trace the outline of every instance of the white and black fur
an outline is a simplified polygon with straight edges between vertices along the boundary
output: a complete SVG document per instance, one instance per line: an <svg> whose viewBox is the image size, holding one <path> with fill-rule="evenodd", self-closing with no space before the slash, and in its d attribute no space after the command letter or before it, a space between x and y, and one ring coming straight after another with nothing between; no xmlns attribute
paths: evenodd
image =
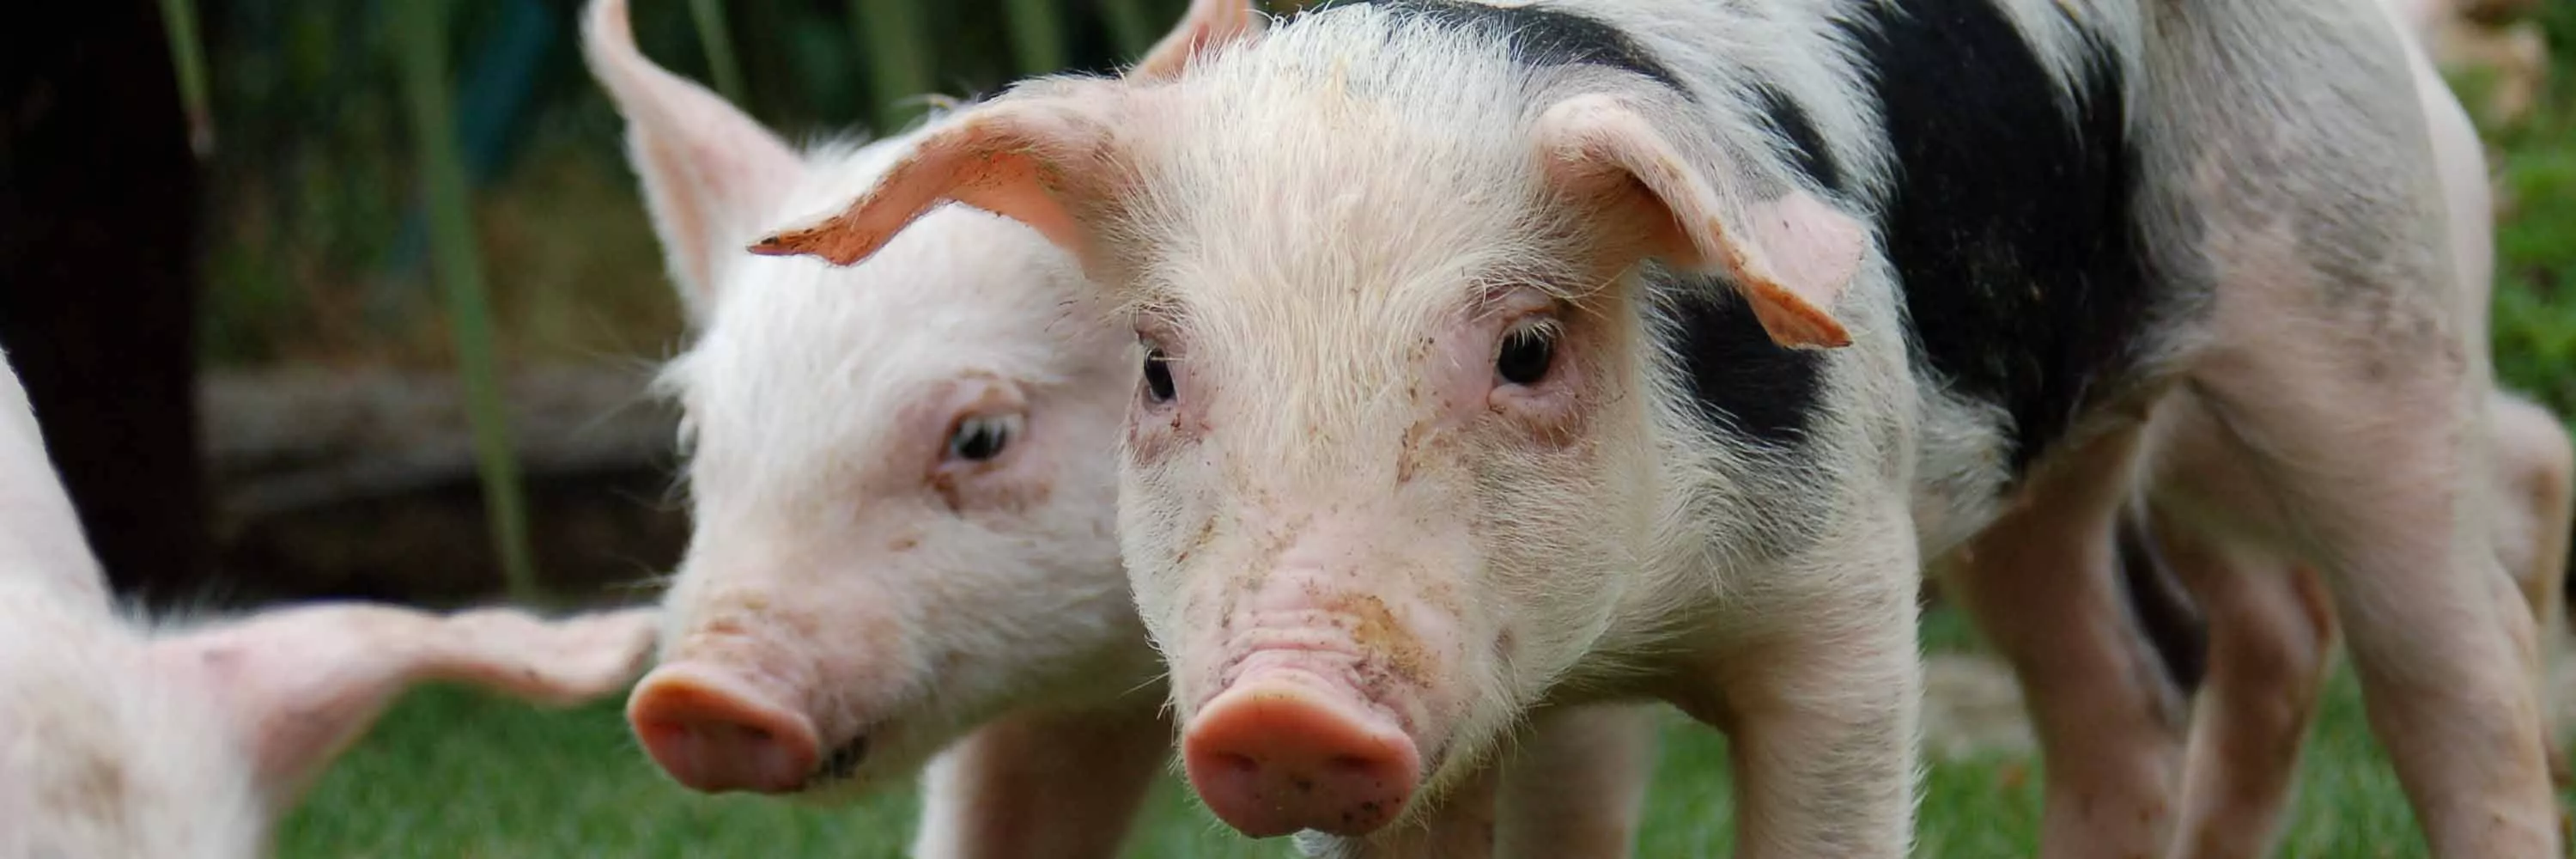
<svg viewBox="0 0 2576 859"><path fill-rule="evenodd" d="M1908 837L1918 672L1911 606L1915 573L1939 567L2030 688L2052 779L2042 851L2159 851L2170 823L2171 767L2128 752L2163 717L2129 673L2157 671L2149 648L2085 633L2118 603L2112 522L2131 497L2201 539L2326 570L2374 715L2438 855L2551 855L2556 843L2530 685L2511 670L2517 616L2483 528L2487 406L2483 293L2456 282L2426 96L2388 14L2365 0L1802 0L1772 3L1582 0L1501 7L1431 0L1329 5L1218 49L1169 90L1134 97L1183 118L1062 121L1055 172L1113 166L1118 182L1045 184L1105 287L1212 347L1206 372L1237 372L1291 407L1226 406L1227 484L1211 484L1185 457L1124 467L1121 536L1149 629L1170 658L1185 721L1224 671L1205 656L1207 595L1269 584L1206 580L1270 556L1187 536L1203 521L1246 533L1272 524L1209 508L1280 488L1357 486L1406 412L1341 389L1392 377L1326 350L1402 349L1345 333L1355 325L1420 330L1483 276L1544 280L1572 269L1555 211L1511 196L1534 181L1522 143L1547 108L1598 93L1631 100L1723 197L1814 196L1868 232L1856 275L1831 301L1847 347L1790 349L1727 276L1645 263L1618 278L1649 341L1634 376L1644 427L1608 440L1655 461L1549 485L1480 483L1477 515L1512 527L1475 534L1482 568L1459 576L1522 614L1471 606L1459 628L1502 628L1489 655L1465 643L1455 730L1426 751L1436 792L1447 758L1478 758L1527 707L1599 695L1652 694L1742 734L1757 777L1738 799L1745 855L1897 855ZM840 217L763 241L768 251L864 257L887 216L873 191ZM990 108L1075 115L1116 92L1061 79L1018 90ZM1643 513L1576 492L1584 481L1652 499ZM1318 362L1303 378L1242 356ZM1378 290L1362 313L1327 287ZM1303 251L1310 234L1336 229L1347 243ZM1351 259L1395 261L1337 282ZM1373 140L1315 118L1385 131ZM1414 560L1375 541L1353 549ZM1745 692L1778 706L1748 714ZM1228 301L1269 314L1211 312Z"/></svg>

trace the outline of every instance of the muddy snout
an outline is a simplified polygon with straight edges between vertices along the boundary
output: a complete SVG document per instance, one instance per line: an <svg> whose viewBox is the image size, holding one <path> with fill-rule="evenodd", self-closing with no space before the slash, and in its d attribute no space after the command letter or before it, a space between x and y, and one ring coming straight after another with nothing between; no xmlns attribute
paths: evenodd
<svg viewBox="0 0 2576 859"><path fill-rule="evenodd" d="M704 663L678 662L656 668L634 687L626 713L632 730L652 760L678 782L693 790L711 793L742 791L775 794L794 792L802 788L821 763L819 730L795 702L736 671Z"/></svg>
<svg viewBox="0 0 2576 859"><path fill-rule="evenodd" d="M1283 675L1258 677L1230 687L1207 703L1185 729L1181 751L1192 788L1219 818L1249 837L1271 837L1312 829L1338 835L1362 835L1384 826L1402 811L1420 780L1421 761L1415 743L1392 721L1326 681Z"/></svg>
<svg viewBox="0 0 2576 859"><path fill-rule="evenodd" d="M1363 598L1358 606L1344 599L1328 605L1263 605L1270 611L1238 616L1230 664L1219 671L1219 689L1195 710L1183 730L1181 757L1194 790L1215 815L1249 837L1271 837L1308 829L1344 836L1370 834L1401 816L1424 776L1422 709L1423 651L1375 598Z"/></svg>

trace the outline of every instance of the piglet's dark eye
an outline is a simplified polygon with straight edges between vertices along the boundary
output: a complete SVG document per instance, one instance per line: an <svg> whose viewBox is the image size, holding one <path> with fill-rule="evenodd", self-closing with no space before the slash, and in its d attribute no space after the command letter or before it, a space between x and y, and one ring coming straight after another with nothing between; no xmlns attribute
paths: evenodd
<svg viewBox="0 0 2576 859"><path fill-rule="evenodd" d="M1168 358L1160 348L1151 348L1145 357L1143 371L1147 394L1154 403L1169 403L1176 395L1175 383L1171 371Z"/></svg>
<svg viewBox="0 0 2576 859"><path fill-rule="evenodd" d="M1497 377L1509 384L1525 386L1536 384L1546 378L1552 366L1558 330L1551 322L1536 322L1516 326L1505 333L1501 340L1495 364Z"/></svg>
<svg viewBox="0 0 2576 859"><path fill-rule="evenodd" d="M993 415L968 418L959 422L951 434L948 443L948 456L953 459L971 462L989 461L1000 455L1018 432L1020 420L1017 415Z"/></svg>

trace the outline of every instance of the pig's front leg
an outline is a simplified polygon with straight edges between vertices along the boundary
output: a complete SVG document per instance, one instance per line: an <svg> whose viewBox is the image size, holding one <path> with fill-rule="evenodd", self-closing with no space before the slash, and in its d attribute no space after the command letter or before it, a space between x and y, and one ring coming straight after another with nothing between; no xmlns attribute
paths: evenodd
<svg viewBox="0 0 2576 859"><path fill-rule="evenodd" d="M1647 704L1601 704L1547 709L1534 715L1531 733L1504 764L1497 802L1501 810L1497 824L1498 855L1520 859L1578 859L1582 857L1626 857L1633 851L1657 749L1655 708Z"/></svg>
<svg viewBox="0 0 2576 859"><path fill-rule="evenodd" d="M1154 707L1124 706L1108 710L1022 714L993 722L966 737L935 760L925 774L921 828L910 853L917 859L950 859L1016 857L1115 857L1157 770L1168 761L1171 728Z"/></svg>
<svg viewBox="0 0 2576 859"><path fill-rule="evenodd" d="M1890 515L1883 526L1852 530L1827 551L1794 560L1774 571L1782 582L1829 582L1755 605L1736 617L1752 629L1712 656L1709 675L1715 696L1675 696L1686 712L1729 733L1735 785L1738 857L1896 857L1906 855L1912 834L1921 679L1916 596L1921 576L1912 532L1900 516Z"/></svg>

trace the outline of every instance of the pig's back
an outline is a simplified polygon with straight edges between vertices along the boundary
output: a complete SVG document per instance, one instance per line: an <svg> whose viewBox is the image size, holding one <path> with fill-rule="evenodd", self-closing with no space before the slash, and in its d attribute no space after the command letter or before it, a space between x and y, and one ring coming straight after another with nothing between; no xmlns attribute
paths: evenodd
<svg viewBox="0 0 2576 859"><path fill-rule="evenodd" d="M2139 373L2162 302L2148 277L2135 217L2139 154L2128 133L2125 68L2103 24L2063 20L2018 26L1991 0L1905 0L1863 5L1863 14L1845 25L1881 115L1891 168L1879 208L1882 243L1899 280L1917 361L1952 394L1998 409L2009 419L2001 429L2009 471L2017 476L2067 434L2081 413ZM2054 48L2024 35L2048 25Z"/></svg>
<svg viewBox="0 0 2576 859"><path fill-rule="evenodd" d="M1617 21L1636 32L1648 61L1670 69L1696 100L1750 112L1777 137L1775 150L1810 188L1872 218L1896 283L1916 373L1942 390L1950 415L2000 415L1999 426L1972 431L2002 448L1959 452L1971 460L2000 456L2010 479L2066 437L2084 411L2138 379L2157 348L2155 323L2187 305L2159 292L2148 276L2136 220L2139 154L2127 122L2137 24L2127 2L2036 4L2016 12L1996 0L1815 0L1747 8L1650 0L1576 0L1563 7ZM1673 322L1666 337L1701 408L1739 437L1776 448L1800 443L1823 396L1822 354L1775 348L1732 289L1661 271L1652 273ZM1688 26L1649 26L1661 18Z"/></svg>

